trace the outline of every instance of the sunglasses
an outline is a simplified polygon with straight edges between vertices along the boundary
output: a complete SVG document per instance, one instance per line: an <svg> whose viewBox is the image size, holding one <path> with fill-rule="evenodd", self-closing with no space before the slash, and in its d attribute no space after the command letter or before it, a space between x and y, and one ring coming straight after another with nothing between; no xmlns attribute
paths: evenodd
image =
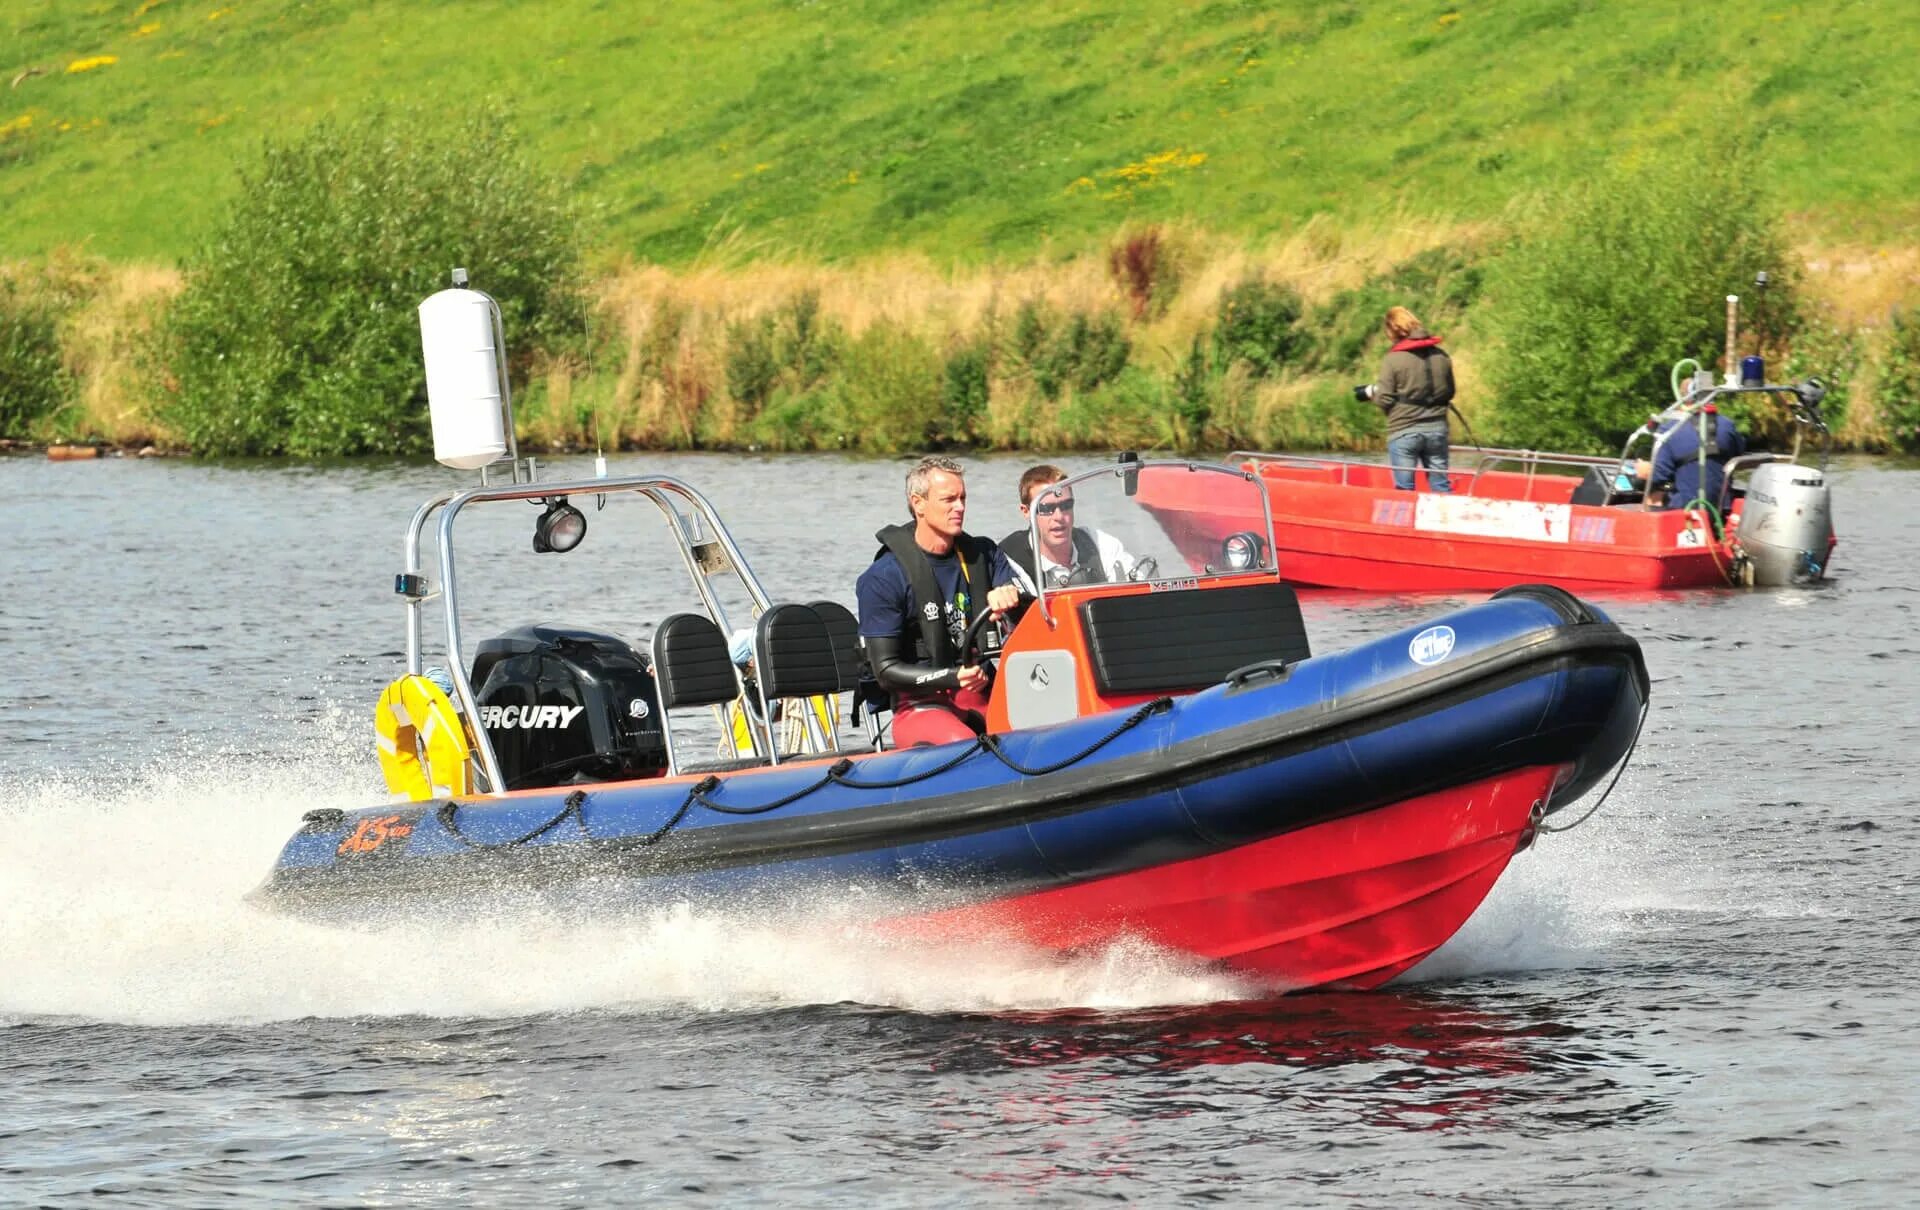
<svg viewBox="0 0 1920 1210"><path fill-rule="evenodd" d="M1034 514L1041 517L1051 516L1058 512L1065 512L1071 514L1074 510L1074 499L1069 499L1051 501L1034 506Z"/></svg>

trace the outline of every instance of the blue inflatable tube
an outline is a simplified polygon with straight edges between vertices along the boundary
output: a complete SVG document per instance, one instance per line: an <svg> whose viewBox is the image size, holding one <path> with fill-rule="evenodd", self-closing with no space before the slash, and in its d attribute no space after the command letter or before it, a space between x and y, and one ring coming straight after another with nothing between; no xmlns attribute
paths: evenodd
<svg viewBox="0 0 1920 1210"><path fill-rule="evenodd" d="M658 897L737 896L818 886L877 888L934 904L1022 893L1214 854L1323 822L1528 767L1567 766L1548 811L1570 805L1627 755L1647 701L1648 679L1638 644L1603 616L1559 590L1523 588L1351 649L1285 666L1257 666L1195 695L960 744L698 777L601 783L476 799L309 813L256 896L275 906L349 914L414 895L454 895L505 888Z"/></svg>

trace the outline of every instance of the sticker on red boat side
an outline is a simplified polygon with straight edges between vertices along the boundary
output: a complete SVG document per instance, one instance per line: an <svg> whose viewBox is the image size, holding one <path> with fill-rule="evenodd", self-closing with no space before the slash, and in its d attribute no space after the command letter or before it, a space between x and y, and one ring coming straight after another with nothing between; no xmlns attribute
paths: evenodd
<svg viewBox="0 0 1920 1210"><path fill-rule="evenodd" d="M1404 527L1412 526L1414 522L1413 501L1405 499L1375 499L1373 503L1371 521L1374 525Z"/></svg>
<svg viewBox="0 0 1920 1210"><path fill-rule="evenodd" d="M1415 504L1415 529L1423 531L1560 543L1569 542L1571 505L1446 494L1421 493Z"/></svg>
<svg viewBox="0 0 1920 1210"><path fill-rule="evenodd" d="M1614 542L1615 520L1612 516L1590 517L1576 517L1573 522L1572 540L1581 543L1597 544Z"/></svg>
<svg viewBox="0 0 1920 1210"><path fill-rule="evenodd" d="M1456 634L1450 626L1438 625L1426 629L1416 634L1409 644L1409 656L1416 663L1425 666L1436 664L1447 658L1455 646Z"/></svg>

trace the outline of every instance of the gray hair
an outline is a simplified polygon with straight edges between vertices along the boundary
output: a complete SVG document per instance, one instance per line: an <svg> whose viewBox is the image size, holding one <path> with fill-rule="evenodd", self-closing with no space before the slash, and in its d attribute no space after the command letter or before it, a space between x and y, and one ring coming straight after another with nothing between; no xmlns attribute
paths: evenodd
<svg viewBox="0 0 1920 1210"><path fill-rule="evenodd" d="M937 471L943 471L962 479L965 473L964 468L954 459L937 455L922 458L906 475L906 489L909 497L927 495L932 474Z"/></svg>

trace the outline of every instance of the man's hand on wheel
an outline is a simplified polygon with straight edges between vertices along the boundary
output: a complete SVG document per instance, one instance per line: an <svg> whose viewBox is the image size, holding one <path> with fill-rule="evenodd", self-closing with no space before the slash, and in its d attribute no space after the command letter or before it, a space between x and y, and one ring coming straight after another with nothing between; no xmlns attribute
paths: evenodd
<svg viewBox="0 0 1920 1210"><path fill-rule="evenodd" d="M966 665L958 668L956 673L960 689L968 691L984 690L988 683L988 675L981 665Z"/></svg>
<svg viewBox="0 0 1920 1210"><path fill-rule="evenodd" d="M991 589L987 595L986 601L989 611L996 617L1001 616L1018 604L1020 593L1018 586L1010 583Z"/></svg>

